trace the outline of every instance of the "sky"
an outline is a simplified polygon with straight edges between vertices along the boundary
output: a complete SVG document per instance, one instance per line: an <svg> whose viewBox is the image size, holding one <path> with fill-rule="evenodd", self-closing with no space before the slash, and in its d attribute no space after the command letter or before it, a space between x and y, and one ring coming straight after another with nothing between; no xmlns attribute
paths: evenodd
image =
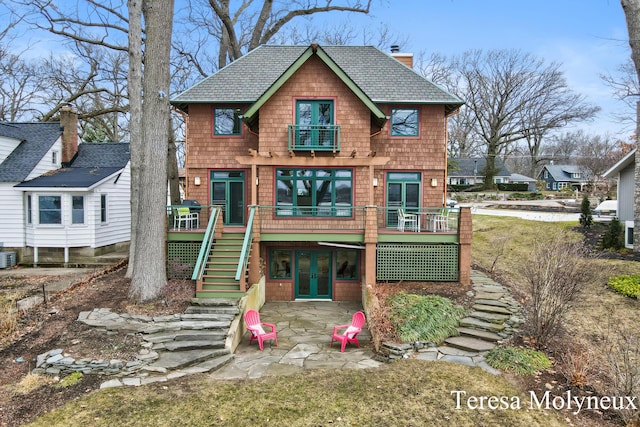
<svg viewBox="0 0 640 427"><path fill-rule="evenodd" d="M369 17L351 15L348 20L366 25L378 25L383 22L393 31L408 38L410 43L401 47L401 52L428 53L436 52L448 55L456 55L472 49L518 49L535 55L549 62L559 62L572 90L585 96L588 101L601 107L601 111L593 122L579 126L592 133L625 136L633 134L632 129L625 129L612 118L612 114L626 108L623 103L613 99L612 90L603 83L599 75L615 73L618 66L626 62L630 55L625 18L619 0L377 0ZM345 19L335 15L330 19Z"/></svg>
<svg viewBox="0 0 640 427"><path fill-rule="evenodd" d="M408 42L400 48L402 52L411 52L415 55L437 53L452 56L474 49L518 49L535 55L547 61L560 63L570 89L586 97L586 100L602 108L595 121L577 126L593 134L610 135L626 139L634 130L617 123L612 115L629 107L613 98L612 90L599 78L603 74L614 74L617 67L628 60L630 53L625 19L619 0L374 0L370 15L337 13L315 15L313 24L326 25L348 22L356 27L378 28L383 24ZM47 43L45 34L37 43L31 36L23 39L30 46L25 54L29 56L41 56L60 46L57 42ZM176 12L186 5L187 0L175 0ZM58 0L63 4L74 0ZM232 0L232 5L239 1Z"/></svg>

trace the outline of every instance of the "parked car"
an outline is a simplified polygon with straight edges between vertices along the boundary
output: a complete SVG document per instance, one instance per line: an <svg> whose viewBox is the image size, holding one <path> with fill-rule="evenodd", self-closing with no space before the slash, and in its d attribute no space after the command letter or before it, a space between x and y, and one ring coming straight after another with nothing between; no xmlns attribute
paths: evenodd
<svg viewBox="0 0 640 427"><path fill-rule="evenodd" d="M447 198L446 201L446 206L453 208L457 207L458 203L457 201L449 198Z"/></svg>

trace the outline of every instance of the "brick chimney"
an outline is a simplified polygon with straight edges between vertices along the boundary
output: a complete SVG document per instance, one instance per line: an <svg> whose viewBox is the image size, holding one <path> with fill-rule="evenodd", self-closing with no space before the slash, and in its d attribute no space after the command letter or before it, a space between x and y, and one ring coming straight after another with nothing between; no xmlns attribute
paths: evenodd
<svg viewBox="0 0 640 427"><path fill-rule="evenodd" d="M65 104L60 111L60 124L63 132L62 139L62 150L61 161L64 167L72 161L78 150L78 117L72 106L69 104Z"/></svg>
<svg viewBox="0 0 640 427"><path fill-rule="evenodd" d="M409 68L413 68L413 53L404 53L400 52L400 47L397 45L392 45L391 48L391 55L399 61L403 63L409 67Z"/></svg>

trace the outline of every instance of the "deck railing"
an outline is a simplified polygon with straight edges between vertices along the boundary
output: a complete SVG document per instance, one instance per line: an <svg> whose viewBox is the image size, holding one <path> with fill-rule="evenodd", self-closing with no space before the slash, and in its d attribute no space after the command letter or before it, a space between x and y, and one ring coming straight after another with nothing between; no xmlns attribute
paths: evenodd
<svg viewBox="0 0 640 427"><path fill-rule="evenodd" d="M292 124L288 126L288 149L292 151L330 151L335 152L340 151L340 125L294 125Z"/></svg>
<svg viewBox="0 0 640 427"><path fill-rule="evenodd" d="M365 226L365 208L353 206L322 206L318 207L306 206L261 206L257 207L259 211L259 225L261 232L266 232L278 230L300 232L322 230L347 230L364 232Z"/></svg>
<svg viewBox="0 0 640 427"><path fill-rule="evenodd" d="M237 270L236 272L235 279L236 280L240 281L245 273L248 263L251 250L251 246L253 238L253 225L255 214L256 208L255 206L251 206L245 234Z"/></svg>
<svg viewBox="0 0 640 427"><path fill-rule="evenodd" d="M449 233L458 231L459 217L459 209L447 207L443 208L418 208L378 207L377 217L378 227L397 231L429 233L432 232Z"/></svg>

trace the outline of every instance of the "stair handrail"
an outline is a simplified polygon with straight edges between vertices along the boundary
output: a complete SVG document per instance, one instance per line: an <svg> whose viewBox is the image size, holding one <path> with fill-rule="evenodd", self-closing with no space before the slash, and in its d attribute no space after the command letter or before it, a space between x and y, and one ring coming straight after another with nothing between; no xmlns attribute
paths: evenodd
<svg viewBox="0 0 640 427"><path fill-rule="evenodd" d="M253 237L253 224L256 207L254 204L250 208L250 212L242 247L235 278L238 282L246 270L250 253L250 249Z"/></svg>
<svg viewBox="0 0 640 427"><path fill-rule="evenodd" d="M210 215L208 224L204 236L197 260L192 275L191 280L199 280L202 276L204 268L206 264L206 259L210 251L215 235L215 229L220 212L220 209L215 207L211 207L212 211Z"/></svg>

